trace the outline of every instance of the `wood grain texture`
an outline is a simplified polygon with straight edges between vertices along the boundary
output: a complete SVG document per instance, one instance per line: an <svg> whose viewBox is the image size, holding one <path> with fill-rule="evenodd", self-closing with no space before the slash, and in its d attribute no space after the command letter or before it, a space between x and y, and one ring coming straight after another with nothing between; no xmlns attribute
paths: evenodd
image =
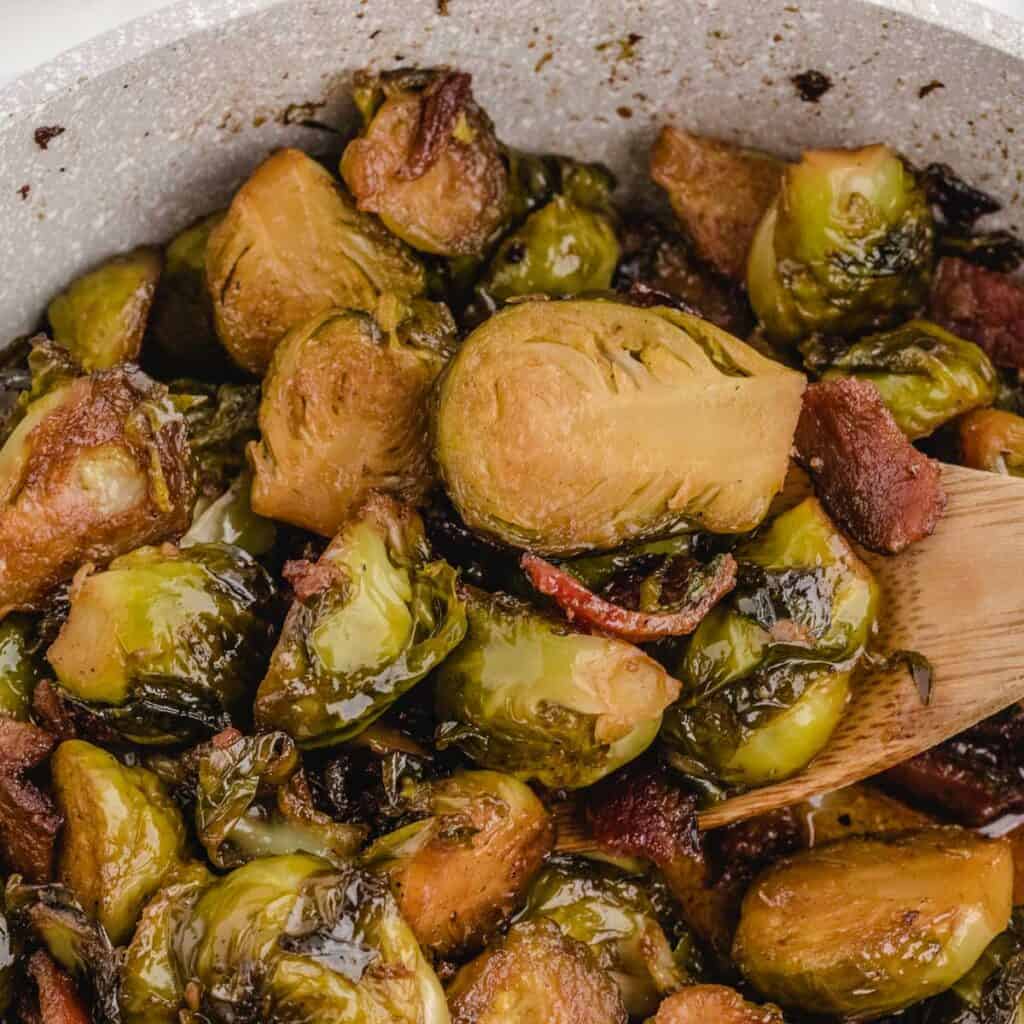
<svg viewBox="0 0 1024 1024"><path fill-rule="evenodd" d="M935 671L931 702L923 706L907 670L865 673L857 685L851 704L827 748L796 777L725 801L700 815L701 828L711 829L863 779L919 753L1017 701L1024 700L1024 481L944 464L942 478L948 497L947 509L934 534L895 558L861 553L879 579L883 597L879 625L882 650L912 649L929 658Z"/></svg>

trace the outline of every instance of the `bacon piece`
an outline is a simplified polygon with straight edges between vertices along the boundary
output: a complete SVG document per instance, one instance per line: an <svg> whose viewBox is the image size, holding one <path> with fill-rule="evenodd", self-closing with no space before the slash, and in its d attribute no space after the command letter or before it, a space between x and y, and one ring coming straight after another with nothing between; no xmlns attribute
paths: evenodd
<svg viewBox="0 0 1024 1024"><path fill-rule="evenodd" d="M1024 286L1006 275L958 258L946 257L941 260L932 290L930 305L931 318L955 334L978 344L998 366L1024 369Z"/></svg>
<svg viewBox="0 0 1024 1024"><path fill-rule="evenodd" d="M554 599L563 610L570 621L578 621L618 637L637 643L655 640L662 637L686 635L693 632L712 607L735 586L737 569L736 561L730 554L718 559L713 578L697 591L689 603L675 611L653 613L633 610L611 602L595 594L570 573L534 555L524 555L520 563L534 587L541 593Z"/></svg>
<svg viewBox="0 0 1024 1024"><path fill-rule="evenodd" d="M292 587L297 600L303 603L320 593L329 589L344 578L344 574L337 566L325 561L315 562L303 559L286 561L281 574Z"/></svg>
<svg viewBox="0 0 1024 1024"><path fill-rule="evenodd" d="M466 72L447 71L440 74L423 93L419 123L409 153L406 165L398 171L398 177L405 180L414 180L422 176L432 167L447 144L460 114L472 100L471 85L471 76Z"/></svg>
<svg viewBox="0 0 1024 1024"><path fill-rule="evenodd" d="M89 1024L90 1018L71 979L44 951L39 950L30 957L27 966L28 973L35 983L38 995L39 1014L38 1018L41 1024Z"/></svg>
<svg viewBox="0 0 1024 1024"><path fill-rule="evenodd" d="M932 533L947 501L941 484L939 463L917 451L900 431L873 384L852 377L812 384L806 391L794 440L799 459L811 474L816 492L830 514L862 545L880 553L894 554Z"/></svg>
<svg viewBox="0 0 1024 1024"><path fill-rule="evenodd" d="M0 718L0 850L7 865L33 882L43 882L52 877L54 843L62 820L51 799L23 776L26 771L40 763L49 755L56 743L55 737L31 724Z"/></svg>

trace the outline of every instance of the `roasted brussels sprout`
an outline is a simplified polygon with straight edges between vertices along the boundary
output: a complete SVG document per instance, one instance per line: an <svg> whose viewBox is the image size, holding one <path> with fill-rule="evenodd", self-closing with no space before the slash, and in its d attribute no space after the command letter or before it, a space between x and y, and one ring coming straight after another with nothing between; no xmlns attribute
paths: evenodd
<svg viewBox="0 0 1024 1024"><path fill-rule="evenodd" d="M206 735L227 724L227 716L242 709L264 664L268 627L262 615L273 589L267 573L241 549L215 543L179 549L170 546L142 548L114 560L106 570L79 579L72 594L70 614L47 655L64 693L107 723L124 738L142 744L168 744Z"/></svg>
<svg viewBox="0 0 1024 1024"><path fill-rule="evenodd" d="M406 248L371 218L359 213L329 172L308 156L294 149L284 149L268 157L236 194L225 217L210 233L206 251L206 280L213 302L217 333L236 364L253 373L263 373L278 342L288 330L332 307L371 310L382 292L408 297L420 294L425 288L424 270Z"/></svg>
<svg viewBox="0 0 1024 1024"><path fill-rule="evenodd" d="M375 317L359 312L331 310L294 329L280 345L266 378L259 418L262 440L248 449L254 473L253 506L258 513L330 536L356 512L373 489L420 504L433 482L427 438L427 396L451 352L455 327L445 307L418 301L409 309L386 299L380 304Z"/></svg>
<svg viewBox="0 0 1024 1024"><path fill-rule="evenodd" d="M566 935L588 947L603 970L608 971L618 987L624 1005L631 1018L655 1013L661 997L678 989L688 980L676 961L643 882L632 880L611 869L595 864L562 858L548 864L531 886L527 903L518 920L550 919L555 921Z"/></svg>
<svg viewBox="0 0 1024 1024"><path fill-rule="evenodd" d="M957 425L961 459L964 465L981 470L1014 476L1024 476L1024 418L1011 412L994 409L979 409L964 417Z"/></svg>
<svg viewBox="0 0 1024 1024"><path fill-rule="evenodd" d="M756 880L746 895L732 953L739 967L756 989L783 1005L813 1013L840 1015L847 1019L869 1019L901 1009L945 989L963 977L1010 918L1013 864L1008 845L956 828L933 828L874 837L856 837L803 852L778 862Z"/></svg>
<svg viewBox="0 0 1024 1024"><path fill-rule="evenodd" d="M138 356L150 308L161 272L162 258L156 250L144 247L114 258L76 280L49 304L47 314L55 341L67 349L85 371L106 370L120 363L133 360Z"/></svg>
<svg viewBox="0 0 1024 1024"><path fill-rule="evenodd" d="M6 1014L11 1005L16 991L15 987L16 981L15 973L18 954L18 940L5 913L0 912L0 1014Z"/></svg>
<svg viewBox="0 0 1024 1024"><path fill-rule="evenodd" d="M364 133L348 145L341 160L341 174L361 209L378 215L389 230L416 249L444 256L479 255L504 222L510 205L508 173L489 118L472 98L471 75L441 68L434 70L399 70L378 75L357 75L355 99L364 116Z"/></svg>
<svg viewBox="0 0 1024 1024"><path fill-rule="evenodd" d="M842 336L892 321L922 305L927 297L932 267L934 228L932 213L921 181L907 162L882 144L855 150L806 151L801 162L789 166L784 173L781 192L760 223L750 251L747 280L751 303L768 336L776 342L795 342L817 331Z"/></svg>
<svg viewBox="0 0 1024 1024"><path fill-rule="evenodd" d="M316 564L300 563L291 569L297 597L289 613L256 699L256 719L263 727L282 729L306 747L329 745L357 735L447 656L466 634L465 613L456 589L456 573L445 561L431 561L420 517L411 509L379 495L370 499L359 514L340 531Z"/></svg>
<svg viewBox="0 0 1024 1024"><path fill-rule="evenodd" d="M182 533L188 524L194 495L183 420L175 410L165 390L136 369L124 367L64 382L32 403L0 452L0 615L14 608L31 608L52 587L71 576L79 566L89 561L104 561L139 546Z"/></svg>
<svg viewBox="0 0 1024 1024"><path fill-rule="evenodd" d="M89 913L101 923L115 944L122 944L130 937L142 907L184 855L185 829L181 815L155 775L144 768L124 766L110 753L81 740L67 740L58 747L51 762L56 798L65 819L60 852L59 875Z"/></svg>
<svg viewBox="0 0 1024 1024"><path fill-rule="evenodd" d="M566 935L553 920L542 919L515 924L503 940L460 969L447 991L452 1024L533 1024L542 1020L546 1024L626 1024L627 1015L614 982L599 966L587 946Z"/></svg>
<svg viewBox="0 0 1024 1024"><path fill-rule="evenodd" d="M850 674L874 627L879 592L871 574L813 497L777 517L765 532L736 549L741 568L739 585L698 627L680 665L679 677L688 681L688 693L666 713L661 737L673 763L693 775L709 774L727 784L753 786L784 778L800 770L827 742L846 706Z"/></svg>
<svg viewBox="0 0 1024 1024"><path fill-rule="evenodd" d="M656 737L663 710L678 696L680 684L639 649L621 640L579 633L513 599L469 589L467 602L468 630L465 640L440 666L436 674L437 738L440 748L455 744L484 767L506 771L524 780L535 779L551 788L576 788L589 785L642 753Z"/></svg>
<svg viewBox="0 0 1024 1024"><path fill-rule="evenodd" d="M734 989L717 985L694 985L686 988L664 1001L648 1024L738 1024L783 1024L781 1013L773 1006L758 1006L747 1001Z"/></svg>
<svg viewBox="0 0 1024 1024"><path fill-rule="evenodd" d="M335 822L312 807L300 767L299 756L290 738L282 733L267 733L250 736L226 731L205 747L198 759L195 815L196 831L212 863L219 868L235 867L254 857L303 852L339 863L355 853L366 836L363 827ZM258 797L269 790L274 794L273 804L260 801Z"/></svg>
<svg viewBox="0 0 1024 1024"><path fill-rule="evenodd" d="M441 987L394 903L385 880L352 866L333 869L328 862L303 854L253 860L204 891L176 944L181 975L202 985L204 1014L219 1024L234 1022L241 1006L264 1024L291 1024L300 1020L309 1024L448 1024L449 1017Z"/></svg>
<svg viewBox="0 0 1024 1024"><path fill-rule="evenodd" d="M421 944L440 957L475 951L499 928L517 906L554 841L551 820L543 805L526 785L511 776L489 771L464 771L442 780L415 784L402 797L401 806L413 815L425 815L377 840L364 854L365 864L388 875L398 906Z"/></svg>
<svg viewBox="0 0 1024 1024"><path fill-rule="evenodd" d="M0 715L24 721L28 718L33 689L40 676L31 648L33 644L31 620L24 616L13 615L7 617L0 625Z"/></svg>
<svg viewBox="0 0 1024 1024"><path fill-rule="evenodd" d="M989 405L996 399L998 380L996 371L981 347L957 337L928 321L914 320L896 329L860 339L833 360L823 375L824 380L850 376L870 381L875 385L900 429L912 440L928 435L945 423L970 410Z"/></svg>
<svg viewBox="0 0 1024 1024"><path fill-rule="evenodd" d="M181 539L181 547L189 547L199 544L225 544L239 547L255 557L263 556L273 548L278 533L274 522L254 512L251 505L252 474L244 470L227 488L223 493L200 510L198 504L195 517L188 531Z"/></svg>
<svg viewBox="0 0 1024 1024"><path fill-rule="evenodd" d="M740 532L759 524L784 478L805 379L696 317L663 307L644 309L609 301L522 302L499 312L474 331L462 345L438 385L435 415L435 454L449 494L467 525L499 540L546 554L568 555L592 548L612 548L627 542L696 526L714 532Z"/></svg>

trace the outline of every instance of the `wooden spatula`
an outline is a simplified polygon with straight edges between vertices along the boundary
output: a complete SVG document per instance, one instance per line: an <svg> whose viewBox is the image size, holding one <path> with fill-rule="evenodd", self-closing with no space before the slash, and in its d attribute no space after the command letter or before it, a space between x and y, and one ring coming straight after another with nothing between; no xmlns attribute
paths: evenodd
<svg viewBox="0 0 1024 1024"><path fill-rule="evenodd" d="M935 671L930 703L925 705L906 669L865 674L830 744L796 777L725 801L700 815L701 828L711 829L850 784L910 758L1017 701L1024 701L1024 481L944 464L943 481L948 497L947 509L934 534L896 557L864 555L882 586L880 637L883 650L910 649L927 656Z"/></svg>

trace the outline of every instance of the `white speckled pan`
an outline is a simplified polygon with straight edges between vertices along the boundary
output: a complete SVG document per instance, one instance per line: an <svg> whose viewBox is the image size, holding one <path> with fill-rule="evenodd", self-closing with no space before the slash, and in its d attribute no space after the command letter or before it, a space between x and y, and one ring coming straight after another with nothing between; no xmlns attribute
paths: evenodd
<svg viewBox="0 0 1024 1024"><path fill-rule="evenodd" d="M960 0L892 0L885 6L853 0L508 0L196 0L180 3L92 42L0 89L0 342L33 327L47 298L87 265L136 243L162 240L198 215L222 204L241 178L267 151L287 143L320 150L337 147L338 137L308 122L344 128L351 114L345 91L351 72L365 65L453 63L472 71L478 98L493 115L502 137L517 145L604 159L620 174L624 190L643 188L647 150L656 127L666 120L785 153L810 145L889 141L915 161L943 159L1005 200L1011 221L1024 225L1020 183L1024 160L1024 26ZM810 68L828 74L834 85L817 103L801 101L790 77ZM37 128L63 128L47 142Z"/></svg>

